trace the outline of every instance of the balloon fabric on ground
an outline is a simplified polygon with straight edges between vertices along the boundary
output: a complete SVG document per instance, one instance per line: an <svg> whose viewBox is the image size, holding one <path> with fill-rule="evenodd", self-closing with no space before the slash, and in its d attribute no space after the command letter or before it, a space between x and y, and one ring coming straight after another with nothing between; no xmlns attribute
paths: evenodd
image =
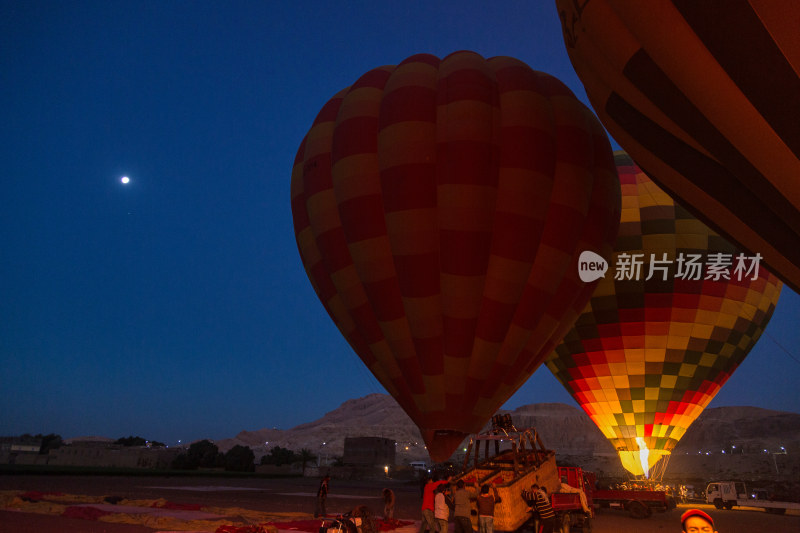
<svg viewBox="0 0 800 533"><path fill-rule="evenodd" d="M596 288L589 304L546 364L617 449L624 467L635 475L643 475L672 450L688 428L733 373L762 334L773 312L783 284L763 267L746 273L735 271L737 250L680 206L645 175L624 152L616 152L615 157L622 188L622 215L615 250L615 265L635 254L642 254L643 263L638 275L623 276L612 267ZM709 275L707 259L729 253L732 264L727 278ZM702 257L700 276L678 258ZM649 455L643 462L640 451L645 445Z"/></svg>
<svg viewBox="0 0 800 533"><path fill-rule="evenodd" d="M694 214L732 242L752 253L761 253L770 269L792 288L800 293L800 95L800 3L795 0L707 2L688 0L656 0L645 2L594 0L590 2L556 0L567 50L596 113L612 136L657 183Z"/></svg>
<svg viewBox="0 0 800 533"><path fill-rule="evenodd" d="M323 305L359 357L420 428L432 459L445 461L467 435L478 431L554 349L587 301L595 285L578 280L577 257L584 249L609 254L619 223L619 188L609 142L596 118L561 82L510 57L485 58L464 50L440 59L428 54L413 55L398 65L368 71L352 86L339 92L323 107L297 152L291 183L292 208L298 248L310 280Z"/></svg>

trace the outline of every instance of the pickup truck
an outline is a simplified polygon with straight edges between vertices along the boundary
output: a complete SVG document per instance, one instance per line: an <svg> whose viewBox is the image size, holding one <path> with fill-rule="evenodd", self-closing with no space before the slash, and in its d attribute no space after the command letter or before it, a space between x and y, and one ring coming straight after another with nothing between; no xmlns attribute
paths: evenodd
<svg viewBox="0 0 800 533"><path fill-rule="evenodd" d="M800 503L771 500L765 497L764 491L748 491L745 483L732 481L719 481L709 483L706 489L706 502L712 504L718 509L731 509L735 506L742 506L762 508L767 512L775 514L785 514L787 509L800 510Z"/></svg>

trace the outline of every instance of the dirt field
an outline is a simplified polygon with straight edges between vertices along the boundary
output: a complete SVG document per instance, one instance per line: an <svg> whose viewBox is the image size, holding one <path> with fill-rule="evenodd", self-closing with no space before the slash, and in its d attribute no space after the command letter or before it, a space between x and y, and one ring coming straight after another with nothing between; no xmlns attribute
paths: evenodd
<svg viewBox="0 0 800 533"><path fill-rule="evenodd" d="M128 499L163 499L178 503L220 507L236 507L261 511L313 513L317 479L235 479L172 477L153 477L1 475L0 490L58 492L91 496L115 496ZM357 505L368 505L376 514L382 510L380 491L385 486L392 488L397 496L396 519L419 520L420 490L417 484L392 481L347 481L333 479L328 502L328 514L345 513ZM158 531L152 528L15 512L0 511L0 533L17 533L58 531L67 533L142 533ZM700 506L716 518L718 533L797 533L800 529L800 512L782 516L770 515L761 510L739 509L721 512L708 505ZM593 533L660 533L680 531L679 517L686 505L667 513L658 513L645 520L633 520L621 511L601 510L593 523Z"/></svg>

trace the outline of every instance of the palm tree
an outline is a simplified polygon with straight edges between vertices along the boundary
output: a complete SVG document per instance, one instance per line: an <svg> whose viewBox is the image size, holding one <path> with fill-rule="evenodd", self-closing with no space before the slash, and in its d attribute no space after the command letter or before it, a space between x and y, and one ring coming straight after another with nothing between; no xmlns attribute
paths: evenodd
<svg viewBox="0 0 800 533"><path fill-rule="evenodd" d="M315 461L318 458L311 451L305 448L302 448L299 453L299 459L302 465L302 473L304 477L305 471L307 463Z"/></svg>

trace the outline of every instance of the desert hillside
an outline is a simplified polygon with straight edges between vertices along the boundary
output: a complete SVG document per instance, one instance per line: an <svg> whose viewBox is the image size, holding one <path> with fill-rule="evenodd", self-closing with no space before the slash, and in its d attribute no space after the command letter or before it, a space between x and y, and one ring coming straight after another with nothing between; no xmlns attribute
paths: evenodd
<svg viewBox="0 0 800 533"><path fill-rule="evenodd" d="M676 473L695 473L701 470L711 477L715 475L765 475L790 473L800 467L800 414L775 411L752 407L720 407L706 410L689 429L672 455L669 471ZM233 438L216 441L221 451L225 451L238 444L254 448L257 460L274 445L298 451L304 448L325 459L341 456L345 437L375 436L389 438L398 442L396 464L403 465L415 460L429 460L418 429L392 397L384 394L373 394L347 401L321 418L287 430L265 429L241 432ZM587 415L580 409L561 403L543 403L523 406L509 412L517 428L535 427L547 447L556 450L559 459L607 473L622 473L614 450Z"/></svg>

